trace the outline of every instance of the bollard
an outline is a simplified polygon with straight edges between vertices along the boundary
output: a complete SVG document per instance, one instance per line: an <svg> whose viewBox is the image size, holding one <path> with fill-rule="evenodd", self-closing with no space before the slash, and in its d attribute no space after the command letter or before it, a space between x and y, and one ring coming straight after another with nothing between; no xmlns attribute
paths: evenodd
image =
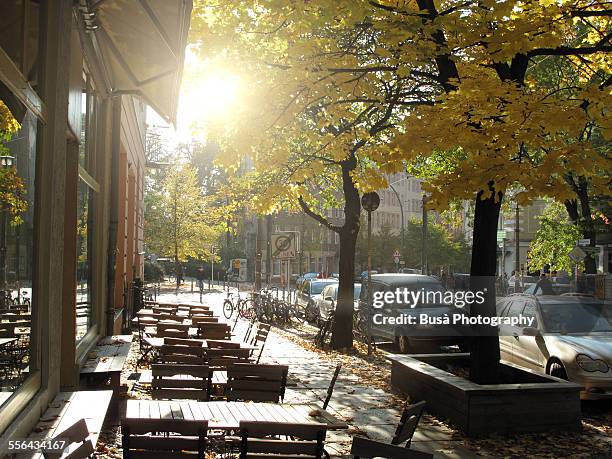
<svg viewBox="0 0 612 459"><path fill-rule="evenodd" d="M191 280L191 293L195 292L194 291L194 283L192 278Z"/></svg>

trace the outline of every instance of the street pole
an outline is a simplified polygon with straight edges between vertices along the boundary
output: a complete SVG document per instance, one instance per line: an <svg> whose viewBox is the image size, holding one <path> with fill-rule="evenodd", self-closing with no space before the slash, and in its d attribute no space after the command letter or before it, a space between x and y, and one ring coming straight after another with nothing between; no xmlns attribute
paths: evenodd
<svg viewBox="0 0 612 459"><path fill-rule="evenodd" d="M367 215L367 232L368 272L367 280L368 306L368 355L371 355L372 351L371 340L371 318L372 310L371 312L372 302L372 292L371 273L372 269L371 262L371 216L372 212L368 210Z"/></svg>
<svg viewBox="0 0 612 459"><path fill-rule="evenodd" d="M7 239L6 235L7 231L7 212L4 210L2 210L2 215L0 233L1 231L0 252L0 279L2 294L1 299L2 307L5 307L6 294L7 286L6 265Z"/></svg>
<svg viewBox="0 0 612 459"><path fill-rule="evenodd" d="M428 218L426 206L426 195L424 194L422 198L422 223L421 258L421 273L427 276L428 272L428 268L427 266L428 262L427 257L427 232Z"/></svg>
<svg viewBox="0 0 612 459"><path fill-rule="evenodd" d="M261 239L263 231L263 224L262 220L260 216L257 217L256 238L256 248L255 277L255 284L254 289L257 293L261 290L262 286L262 275L261 271L262 257L262 243Z"/></svg>
<svg viewBox="0 0 612 459"><path fill-rule="evenodd" d="M272 260L272 252L271 241L273 220L272 219L272 215L267 215L266 218L266 282L269 286L271 282Z"/></svg>
<svg viewBox="0 0 612 459"><path fill-rule="evenodd" d="M399 194L392 184L389 184L389 186L396 196L399 204L400 209L401 225L401 248L400 252L402 257L404 256L405 240L405 224L403 206L401 198ZM399 264L399 261L396 263ZM399 267L397 270L399 271Z"/></svg>
<svg viewBox="0 0 612 459"><path fill-rule="evenodd" d="M519 225L520 209L517 201L515 211L515 280L514 291L515 293L519 292L520 286L519 271L520 273L520 230Z"/></svg>
<svg viewBox="0 0 612 459"><path fill-rule="evenodd" d="M214 257L215 249L214 245L211 249L211 281L214 285ZM212 290L212 287L209 286L209 290Z"/></svg>

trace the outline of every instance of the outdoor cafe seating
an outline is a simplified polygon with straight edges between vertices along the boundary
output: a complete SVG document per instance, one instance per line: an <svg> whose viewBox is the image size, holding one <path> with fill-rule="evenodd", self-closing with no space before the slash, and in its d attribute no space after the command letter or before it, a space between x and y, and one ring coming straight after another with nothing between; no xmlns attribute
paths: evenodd
<svg viewBox="0 0 612 459"><path fill-rule="evenodd" d="M139 382L150 394L151 400L128 400L122 427L124 457L203 457L206 450L223 451L223 457L292 458L328 458L325 448L326 432L331 429L345 429L349 426L327 411L342 365L338 364L331 375L324 403L285 403L290 366L260 362L271 327L267 324L253 321L242 340L236 338L229 325L213 315L189 314L186 309L176 309L171 318L159 319L160 312L150 315L142 315L136 322L142 341L150 346L150 370L143 370ZM431 457L410 449L410 441L418 423L425 402L406 407L395 435L389 444L355 436L352 454L356 457L378 457L388 451L391 457Z"/></svg>

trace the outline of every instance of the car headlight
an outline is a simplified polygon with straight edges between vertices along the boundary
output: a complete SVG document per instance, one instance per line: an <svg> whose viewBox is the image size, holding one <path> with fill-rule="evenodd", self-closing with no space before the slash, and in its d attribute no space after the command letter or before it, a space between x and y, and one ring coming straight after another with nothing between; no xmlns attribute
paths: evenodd
<svg viewBox="0 0 612 459"><path fill-rule="evenodd" d="M608 371L609 367L607 363L603 360L599 359L594 359L589 356L585 354L578 354L576 357L576 362L580 368L588 372L596 372L598 371L604 373Z"/></svg>

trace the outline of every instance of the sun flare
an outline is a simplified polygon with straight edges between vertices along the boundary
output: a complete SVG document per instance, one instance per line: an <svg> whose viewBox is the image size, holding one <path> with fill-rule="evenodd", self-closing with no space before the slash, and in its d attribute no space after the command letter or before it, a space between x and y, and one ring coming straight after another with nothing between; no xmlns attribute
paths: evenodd
<svg viewBox="0 0 612 459"><path fill-rule="evenodd" d="M232 107L236 101L239 87L239 77L229 74L215 74L206 77L199 81L194 81L186 91L181 95L181 99L179 107L179 115L187 124L205 122L213 118L223 116L230 112Z"/></svg>

